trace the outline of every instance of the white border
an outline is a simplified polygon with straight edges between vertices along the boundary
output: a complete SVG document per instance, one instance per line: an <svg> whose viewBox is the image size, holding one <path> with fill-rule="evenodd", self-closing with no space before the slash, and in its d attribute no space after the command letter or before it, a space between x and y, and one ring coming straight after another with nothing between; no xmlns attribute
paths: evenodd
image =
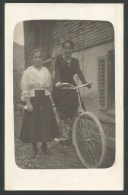
<svg viewBox="0 0 128 195"><path fill-rule="evenodd" d="M6 3L5 6L5 189L8 190L123 190L123 4L69 4L63 3L45 4L41 3L37 4L24 3ZM115 48L116 60L115 62L116 66L115 70L116 88L116 159L115 164L111 168L105 169L74 169L38 170L29 170L21 169L15 164L14 153L14 135L13 112L13 36L15 25L20 22L26 20L33 20L38 19L59 19L100 20L104 20L109 21L113 24L115 32Z"/></svg>

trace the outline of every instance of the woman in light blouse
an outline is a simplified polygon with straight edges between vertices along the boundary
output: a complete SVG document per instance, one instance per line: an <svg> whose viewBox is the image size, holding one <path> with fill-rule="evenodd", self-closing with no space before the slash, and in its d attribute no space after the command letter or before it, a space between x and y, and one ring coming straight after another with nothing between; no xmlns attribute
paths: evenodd
<svg viewBox="0 0 128 195"><path fill-rule="evenodd" d="M47 153L47 142L52 140L54 138L58 137L59 133L58 128L54 114L52 106L50 99L51 83L51 76L47 68L42 66L42 58L41 53L39 49L35 49L34 51L33 49L31 56L32 66L28 67L25 71L22 77L21 84L22 95L21 98L22 101L26 102L26 104L23 119L21 130L20 139L21 139L23 143L32 143L33 147L30 159L36 157L36 155L38 151L38 144L36 143L42 143L41 148L41 150L45 153Z"/></svg>

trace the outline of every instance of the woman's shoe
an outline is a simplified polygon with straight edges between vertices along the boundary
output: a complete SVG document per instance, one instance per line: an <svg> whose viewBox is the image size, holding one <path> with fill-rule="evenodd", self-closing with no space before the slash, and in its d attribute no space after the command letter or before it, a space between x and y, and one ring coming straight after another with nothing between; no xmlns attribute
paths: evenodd
<svg viewBox="0 0 128 195"><path fill-rule="evenodd" d="M71 146L72 144L72 140L73 139L69 138L68 139L62 138L59 143L64 146Z"/></svg>
<svg viewBox="0 0 128 195"><path fill-rule="evenodd" d="M41 148L43 153L46 154L51 154L51 152L47 146L46 142L45 144L42 144Z"/></svg>
<svg viewBox="0 0 128 195"><path fill-rule="evenodd" d="M31 155L29 159L32 159L36 157L38 149L37 151L37 147L34 146L32 150L32 151Z"/></svg>
<svg viewBox="0 0 128 195"><path fill-rule="evenodd" d="M60 138L54 138L55 143L56 142L60 142Z"/></svg>

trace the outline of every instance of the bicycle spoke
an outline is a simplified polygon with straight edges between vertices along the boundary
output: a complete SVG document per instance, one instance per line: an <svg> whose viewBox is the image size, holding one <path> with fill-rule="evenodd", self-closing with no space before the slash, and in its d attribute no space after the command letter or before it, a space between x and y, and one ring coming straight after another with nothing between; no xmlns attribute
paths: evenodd
<svg viewBox="0 0 128 195"><path fill-rule="evenodd" d="M84 116L84 115L80 117L79 118L77 122L76 130L77 134L76 134L78 154L80 155L80 159L84 159L82 160L83 164L85 162L86 165L92 167L96 167L100 165L102 161L103 151L102 141L98 125L97 124L90 116Z"/></svg>
<svg viewBox="0 0 128 195"><path fill-rule="evenodd" d="M96 155L93 153L95 152L93 143L91 139L89 138L87 138L83 141L85 141L89 152L91 152L93 159L95 162L96 163L97 163L96 159ZM91 156L89 154L90 160L91 162ZM84 134L84 133L83 132L83 134Z"/></svg>

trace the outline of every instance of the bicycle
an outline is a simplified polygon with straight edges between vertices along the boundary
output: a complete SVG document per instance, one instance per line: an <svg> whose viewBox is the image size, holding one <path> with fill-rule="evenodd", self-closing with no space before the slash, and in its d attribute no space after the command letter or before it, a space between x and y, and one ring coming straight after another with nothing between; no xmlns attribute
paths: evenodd
<svg viewBox="0 0 128 195"><path fill-rule="evenodd" d="M81 85L79 86L74 86L70 84L66 83L62 83L61 86L63 86L59 89L63 90L66 89L71 90L75 90L77 91L78 99L78 108L77 113L73 122L72 129L72 142L75 147L77 154L82 164L87 168L97 168L101 166L101 165L104 161L106 154L106 139L104 131L102 126L99 120L95 115L90 112L84 111L82 108L82 106L80 96L79 89L83 87L86 87L93 83L89 82L91 83Z"/></svg>

